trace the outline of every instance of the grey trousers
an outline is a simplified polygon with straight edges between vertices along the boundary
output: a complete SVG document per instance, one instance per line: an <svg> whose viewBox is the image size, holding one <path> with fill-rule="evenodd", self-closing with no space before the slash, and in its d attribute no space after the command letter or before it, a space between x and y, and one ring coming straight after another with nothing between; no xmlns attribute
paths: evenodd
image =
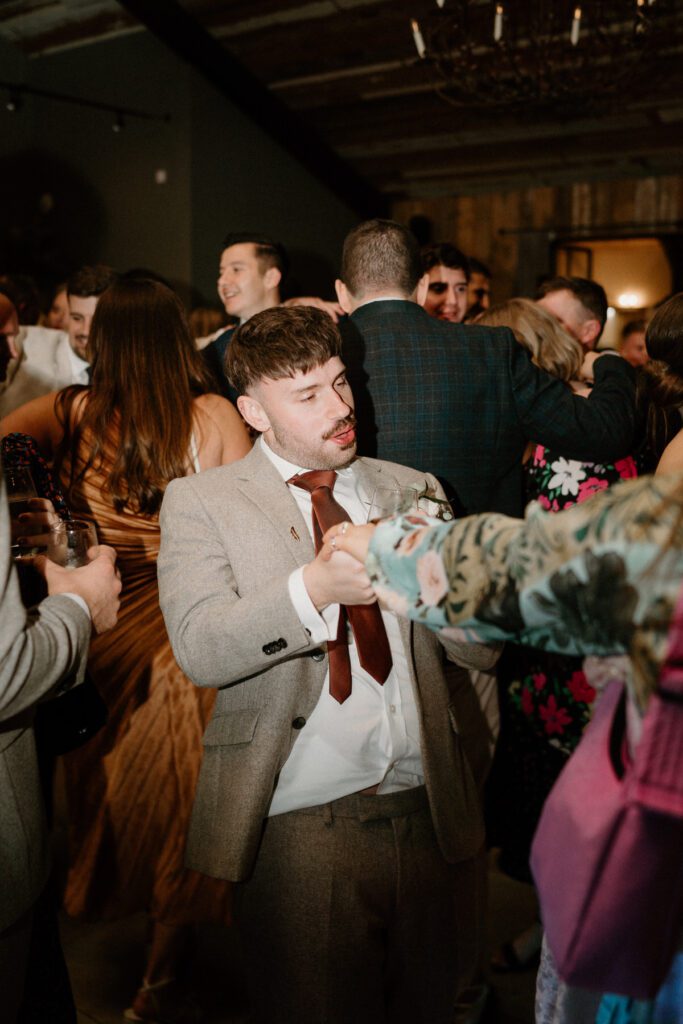
<svg viewBox="0 0 683 1024"><path fill-rule="evenodd" d="M449 865L438 848L424 787L393 794L346 797L329 804L276 816L266 820L262 843L252 878L237 887L236 918L242 934L255 1022L265 1024L452 1024L458 990L472 972L476 955L476 892L474 859Z"/></svg>

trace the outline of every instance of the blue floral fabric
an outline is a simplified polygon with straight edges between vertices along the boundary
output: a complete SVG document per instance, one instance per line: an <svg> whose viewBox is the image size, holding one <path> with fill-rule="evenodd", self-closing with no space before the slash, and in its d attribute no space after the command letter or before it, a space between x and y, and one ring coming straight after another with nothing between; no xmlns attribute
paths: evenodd
<svg viewBox="0 0 683 1024"><path fill-rule="evenodd" d="M630 654L634 660L633 688L640 700L655 683L666 648L666 635L683 575L683 473L664 477L627 480L560 513L549 513L533 502L522 521L491 513L445 523L403 517L379 524L371 543L367 566L378 593L389 607L449 636L470 641L507 640L565 654L594 655Z"/></svg>

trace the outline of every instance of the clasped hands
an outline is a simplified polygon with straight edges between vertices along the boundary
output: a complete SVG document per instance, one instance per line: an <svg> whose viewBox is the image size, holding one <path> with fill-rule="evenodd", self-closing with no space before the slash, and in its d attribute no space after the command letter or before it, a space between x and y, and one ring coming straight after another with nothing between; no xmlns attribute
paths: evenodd
<svg viewBox="0 0 683 1024"><path fill-rule="evenodd" d="M304 568L304 582L310 598L319 612L330 604L365 605L374 603L376 598L371 582L365 570L365 560L369 543L375 528L373 524L355 526L347 522L333 526L324 536L323 544L315 559Z"/></svg>

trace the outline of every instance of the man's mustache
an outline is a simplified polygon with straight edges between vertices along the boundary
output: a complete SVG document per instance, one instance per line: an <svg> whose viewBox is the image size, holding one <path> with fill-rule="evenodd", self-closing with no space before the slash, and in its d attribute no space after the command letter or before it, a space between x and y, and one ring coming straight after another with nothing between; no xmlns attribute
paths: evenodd
<svg viewBox="0 0 683 1024"><path fill-rule="evenodd" d="M323 436L323 440L329 439L337 435L346 429L356 426L356 418L354 414L352 414L347 417L337 422L335 426Z"/></svg>

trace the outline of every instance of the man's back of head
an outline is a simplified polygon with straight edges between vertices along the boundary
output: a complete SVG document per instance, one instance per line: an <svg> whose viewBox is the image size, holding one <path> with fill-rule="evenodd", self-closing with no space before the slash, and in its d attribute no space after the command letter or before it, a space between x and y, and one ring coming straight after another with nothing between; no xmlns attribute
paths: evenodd
<svg viewBox="0 0 683 1024"><path fill-rule="evenodd" d="M397 222L381 219L373 219L363 223L351 231L345 240L342 254L341 283L353 307L373 297L392 297L409 299L413 297L423 273L419 246L409 229ZM340 294L340 301L346 310L346 305Z"/></svg>
<svg viewBox="0 0 683 1024"><path fill-rule="evenodd" d="M594 349L606 322L608 303L604 288L596 282L585 278L559 276L543 283L538 290L536 301L556 318L568 333L574 337L588 350Z"/></svg>

